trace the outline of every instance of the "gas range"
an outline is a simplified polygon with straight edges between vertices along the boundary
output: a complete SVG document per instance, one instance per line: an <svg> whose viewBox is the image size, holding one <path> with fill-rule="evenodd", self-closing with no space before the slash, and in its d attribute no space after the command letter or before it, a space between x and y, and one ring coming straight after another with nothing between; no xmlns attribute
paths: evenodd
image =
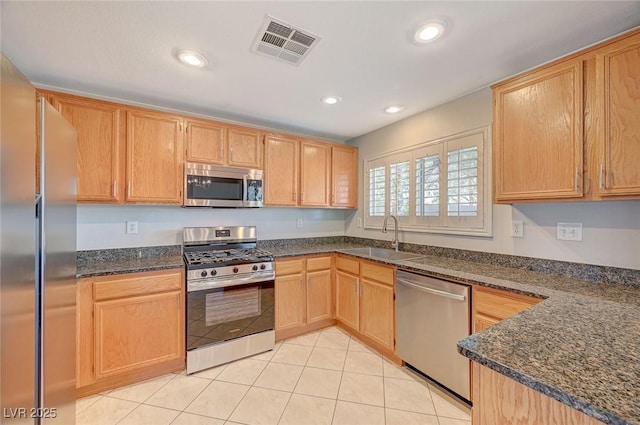
<svg viewBox="0 0 640 425"><path fill-rule="evenodd" d="M183 233L183 254L187 271L187 291L199 290L214 286L221 287L242 283L257 282L274 278L274 258L272 254L256 247L256 229L251 225L241 227L212 227L184 228Z"/></svg>
<svg viewBox="0 0 640 425"><path fill-rule="evenodd" d="M257 248L256 228L252 226L239 227L212 227L184 228L183 233L183 253L186 269L186 332L187 370L188 374L272 349L275 343L274 320L275 283L274 256L268 252Z"/></svg>

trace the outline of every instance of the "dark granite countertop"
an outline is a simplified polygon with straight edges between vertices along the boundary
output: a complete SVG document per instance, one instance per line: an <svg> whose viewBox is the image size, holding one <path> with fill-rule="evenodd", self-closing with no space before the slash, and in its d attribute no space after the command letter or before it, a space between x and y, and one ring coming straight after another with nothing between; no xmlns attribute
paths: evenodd
<svg viewBox="0 0 640 425"><path fill-rule="evenodd" d="M158 247L130 248L122 249L79 251L77 255L77 270L76 277L80 278L127 273L163 270L184 267L183 259L180 250L180 246L162 246Z"/></svg>
<svg viewBox="0 0 640 425"><path fill-rule="evenodd" d="M421 257L412 260L396 261L381 260L362 255L350 255L395 266L401 269L457 281L463 283L480 285L538 297L544 300L535 306L459 342L458 349L465 356L608 424L640 424L640 270L620 269L466 251L404 245L401 249L420 253ZM137 252L124 250L121 255L113 255L114 249L102 257L91 251L78 255L78 277L183 267L179 246ZM389 246L385 242L337 237L271 241L259 241L258 246L273 253L275 258L337 252L364 246Z"/></svg>

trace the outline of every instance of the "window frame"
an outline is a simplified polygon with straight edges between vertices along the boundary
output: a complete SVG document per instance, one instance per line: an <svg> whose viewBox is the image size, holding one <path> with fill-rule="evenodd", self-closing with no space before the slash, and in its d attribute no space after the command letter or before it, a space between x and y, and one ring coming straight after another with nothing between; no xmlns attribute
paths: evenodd
<svg viewBox="0 0 640 425"><path fill-rule="evenodd" d="M364 184L365 206L363 227L370 229L381 229L385 216L390 215L390 165L399 162L405 158L409 158L409 216L398 217L400 230L412 232L492 237L491 160L491 146L490 141L491 125L458 133L397 150L384 153L364 160ZM477 216L449 216L447 212L448 205L447 168L448 152L474 146L478 147L478 192L477 197L478 212ZM417 216L417 188L416 159L434 155L439 155L439 216ZM369 172L371 168L385 166L385 187L384 216L369 216L370 201Z"/></svg>

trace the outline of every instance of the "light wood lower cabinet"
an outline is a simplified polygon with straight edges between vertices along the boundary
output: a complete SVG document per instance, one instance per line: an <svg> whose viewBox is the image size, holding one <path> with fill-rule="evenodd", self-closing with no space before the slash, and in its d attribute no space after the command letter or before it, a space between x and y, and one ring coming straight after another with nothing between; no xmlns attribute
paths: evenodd
<svg viewBox="0 0 640 425"><path fill-rule="evenodd" d="M80 279L77 290L77 396L82 397L178 370L184 369L185 350L184 271L179 269L165 271L137 273Z"/></svg>
<svg viewBox="0 0 640 425"><path fill-rule="evenodd" d="M324 255L320 256L307 256L276 260L275 299L275 324L276 340L281 340L334 324L334 300L332 255Z"/></svg>
<svg viewBox="0 0 640 425"><path fill-rule="evenodd" d="M478 332L503 320L531 307L541 301L541 299L501 290L475 286L473 290L473 333Z"/></svg>
<svg viewBox="0 0 640 425"><path fill-rule="evenodd" d="M336 319L345 325L355 330L359 330L359 279L358 275L353 275L340 270L336 270Z"/></svg>
<svg viewBox="0 0 640 425"><path fill-rule="evenodd" d="M336 318L339 325L398 364L400 360L395 354L395 267L339 255L336 258Z"/></svg>
<svg viewBox="0 0 640 425"><path fill-rule="evenodd" d="M603 423L547 396L477 363L473 363L473 391L474 395L472 415L472 425L597 425Z"/></svg>

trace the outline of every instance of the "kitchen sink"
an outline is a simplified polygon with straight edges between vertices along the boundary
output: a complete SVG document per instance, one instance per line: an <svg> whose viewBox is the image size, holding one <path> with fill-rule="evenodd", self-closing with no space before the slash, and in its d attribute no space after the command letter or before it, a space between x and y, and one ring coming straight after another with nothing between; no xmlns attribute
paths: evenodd
<svg viewBox="0 0 640 425"><path fill-rule="evenodd" d="M364 247L360 248L356 248L346 249L342 250L343 253L356 255L388 260L402 260L418 258L424 256L423 254L419 254L407 252L397 251L390 249L371 247Z"/></svg>

